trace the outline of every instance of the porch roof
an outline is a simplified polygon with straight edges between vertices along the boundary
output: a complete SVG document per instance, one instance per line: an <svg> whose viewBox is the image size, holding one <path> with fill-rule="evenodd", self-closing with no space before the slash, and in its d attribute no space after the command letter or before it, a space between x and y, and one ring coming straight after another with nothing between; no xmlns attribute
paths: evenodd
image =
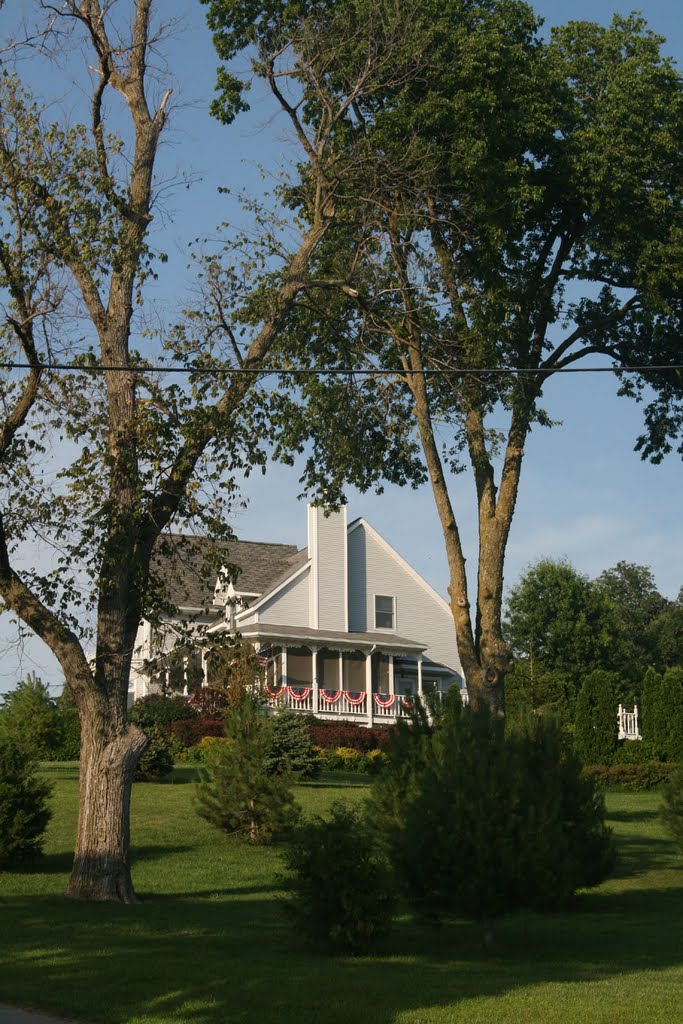
<svg viewBox="0 0 683 1024"><path fill-rule="evenodd" d="M240 632L245 639L283 643L295 641L302 647L312 643L319 647L329 647L336 649L369 651L374 647L378 649L418 654L426 650L427 644L422 644L387 632L347 632L286 625L281 625L259 622L241 627Z"/></svg>

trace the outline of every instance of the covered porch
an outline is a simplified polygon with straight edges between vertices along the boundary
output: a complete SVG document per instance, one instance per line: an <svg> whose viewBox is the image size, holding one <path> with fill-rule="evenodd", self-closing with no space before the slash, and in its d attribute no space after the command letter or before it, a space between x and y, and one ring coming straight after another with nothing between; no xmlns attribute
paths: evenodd
<svg viewBox="0 0 683 1024"><path fill-rule="evenodd" d="M260 656L264 671L262 686L267 705L274 710L285 708L330 720L350 720L370 726L377 722L391 723L408 714L414 698L429 690L441 692L457 680L456 673L444 666L436 665L424 657L424 646L391 634L375 633L340 633L293 627L277 627L259 623L244 629L242 635L253 644Z"/></svg>

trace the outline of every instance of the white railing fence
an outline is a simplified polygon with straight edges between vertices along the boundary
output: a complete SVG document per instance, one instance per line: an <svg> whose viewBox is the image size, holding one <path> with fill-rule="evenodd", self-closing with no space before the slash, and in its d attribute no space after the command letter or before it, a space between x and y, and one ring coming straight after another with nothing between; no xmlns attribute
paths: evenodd
<svg viewBox="0 0 683 1024"><path fill-rule="evenodd" d="M637 705L635 705L632 712L627 711L620 703L617 715L618 719L618 740L643 740L639 730L639 723L638 718L639 714Z"/></svg>

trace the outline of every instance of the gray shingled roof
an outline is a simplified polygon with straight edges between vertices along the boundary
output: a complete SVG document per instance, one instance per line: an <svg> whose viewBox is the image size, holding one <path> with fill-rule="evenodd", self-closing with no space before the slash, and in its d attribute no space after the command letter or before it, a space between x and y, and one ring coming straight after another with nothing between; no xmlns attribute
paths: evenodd
<svg viewBox="0 0 683 1024"><path fill-rule="evenodd" d="M200 537L176 534L164 536L158 543L152 562L153 575L162 585L166 600L175 607L209 608L213 605L214 589L221 566L234 569L234 585L238 592L260 594L271 588L273 582L293 571L289 563L296 564L301 554L295 545L240 541L218 541Z"/></svg>

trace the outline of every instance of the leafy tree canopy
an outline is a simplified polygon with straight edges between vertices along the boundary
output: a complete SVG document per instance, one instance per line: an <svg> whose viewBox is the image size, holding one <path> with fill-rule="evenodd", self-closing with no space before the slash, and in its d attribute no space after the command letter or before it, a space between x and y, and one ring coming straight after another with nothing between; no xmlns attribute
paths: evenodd
<svg viewBox="0 0 683 1024"><path fill-rule="evenodd" d="M515 506L527 434L536 424L550 425L542 402L544 384L554 374L598 353L617 367L677 363L683 326L683 237L679 211L683 194L683 93L677 68L662 53L662 39L649 32L643 18L616 16L608 27L580 21L555 30L545 40L530 6L514 0L397 5L391 1L205 0L219 55L227 63L247 43L253 46L253 67L269 83L302 148L287 197L298 217L315 191L316 143L326 137L336 157L335 217L311 262L308 299L291 312L286 337L292 354L306 363L390 371L390 376L312 380L303 389L318 411L351 405L374 409L380 424L389 405L420 445L446 540L451 602L467 682L473 696L502 712L502 685L512 657L501 631L504 556ZM621 392L647 401L641 455L658 460L680 440L681 378L659 370L621 377ZM470 465L475 480L479 527L477 598L470 597L461 536L444 472ZM340 435L331 428L318 432L316 421L289 420L294 437L312 421L314 455L308 466L310 482L338 494L354 453L331 442ZM245 93L225 62L219 73L215 113L229 121L245 102ZM361 96L352 87L359 79L372 80Z"/></svg>
<svg viewBox="0 0 683 1024"><path fill-rule="evenodd" d="M537 662L537 671L549 670L565 674L574 679L574 685L578 689L584 676L596 669L619 667L622 661L621 637L618 619L609 601L592 584L588 577L576 571L567 560L542 559L530 568L510 591L507 601L505 631L516 654Z"/></svg>

